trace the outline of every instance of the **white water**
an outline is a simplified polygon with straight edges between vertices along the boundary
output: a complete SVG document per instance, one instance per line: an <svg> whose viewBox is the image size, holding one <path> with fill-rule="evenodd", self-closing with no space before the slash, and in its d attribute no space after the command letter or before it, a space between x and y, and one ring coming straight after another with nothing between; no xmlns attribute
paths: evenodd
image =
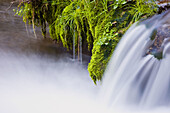
<svg viewBox="0 0 170 113"><path fill-rule="evenodd" d="M104 75L103 85L101 90L101 94L102 102L108 105L113 109L118 108L122 109L123 107L125 113L130 112L139 113L137 112L162 113L169 113L170 111L170 53L170 42L166 40L166 43L162 46L164 47L163 54L163 59L161 60L156 59L153 55L145 55L148 47L153 43L150 39L150 35L152 34L152 31L160 26L170 26L170 11L165 14L159 15L140 23L139 25L136 24L132 26L124 36L120 42L113 55L106 71Z"/></svg>
<svg viewBox="0 0 170 113"><path fill-rule="evenodd" d="M97 106L93 106L97 104L95 101L95 94L97 94L97 87L93 83L90 78L86 69L82 67L78 64L71 62L71 59L65 58L60 59L56 61L56 60L46 57L35 54L27 55L6 52L0 51L1 55L0 56L0 113L69 113L67 112L76 113L88 113L97 111L101 111L102 109L98 110Z"/></svg>

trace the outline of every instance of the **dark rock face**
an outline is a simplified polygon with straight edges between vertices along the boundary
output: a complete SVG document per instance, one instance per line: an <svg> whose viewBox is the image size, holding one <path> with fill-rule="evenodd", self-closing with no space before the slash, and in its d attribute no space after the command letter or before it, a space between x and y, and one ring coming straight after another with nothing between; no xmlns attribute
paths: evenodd
<svg viewBox="0 0 170 113"><path fill-rule="evenodd" d="M151 45L151 46L148 47L146 54L146 55L150 54L155 56L154 57L158 59L162 59L163 57L163 50L165 45L170 42L170 9L168 10L167 10L165 15L164 15L162 19L166 18L165 22L162 24L163 25L154 30L153 31L150 37L153 42Z"/></svg>
<svg viewBox="0 0 170 113"><path fill-rule="evenodd" d="M159 9L158 14L160 14L165 11L169 9L170 9L170 4L168 4L164 6L159 6Z"/></svg>
<svg viewBox="0 0 170 113"><path fill-rule="evenodd" d="M163 49L164 44L163 43L166 38L167 41L165 42L170 42L170 25L164 25L158 28L159 29L154 30L152 36L151 35L151 40L155 41L153 43L149 48L146 54L151 54L155 56L156 58L161 59L162 59L162 55Z"/></svg>

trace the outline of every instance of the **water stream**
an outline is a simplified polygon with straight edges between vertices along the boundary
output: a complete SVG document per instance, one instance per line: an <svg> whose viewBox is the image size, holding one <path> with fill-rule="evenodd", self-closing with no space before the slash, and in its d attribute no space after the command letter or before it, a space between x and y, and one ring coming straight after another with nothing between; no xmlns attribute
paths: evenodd
<svg viewBox="0 0 170 113"><path fill-rule="evenodd" d="M154 110L148 112L152 113L156 108L155 112L162 113L168 113L170 106L170 69L169 71L170 63L170 10L160 15L157 15L140 23L134 24L126 33L123 37L121 41L115 51L112 57L104 76L103 85L101 91L101 97L106 104L112 108L123 106L130 108L132 107L138 110L134 112L142 111L147 109L151 110L152 109ZM159 27L163 27L167 28L167 37L164 39L161 47L163 52L163 59L158 59L153 56L155 55L146 54L147 49L155 42L151 40L153 31ZM159 109L165 108L167 110L157 110Z"/></svg>

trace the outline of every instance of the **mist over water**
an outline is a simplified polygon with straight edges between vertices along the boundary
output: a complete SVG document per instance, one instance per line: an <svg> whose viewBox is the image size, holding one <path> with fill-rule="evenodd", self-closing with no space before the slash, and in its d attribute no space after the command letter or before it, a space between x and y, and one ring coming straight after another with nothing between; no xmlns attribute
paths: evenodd
<svg viewBox="0 0 170 113"><path fill-rule="evenodd" d="M36 31L38 39L35 39L32 28L31 26L27 25L27 31L24 23L20 17L14 16L13 8L16 8L15 5L7 11L4 11L10 6L9 1L0 1L0 113L66 113L71 112L78 113L83 113L99 111L96 105L96 95L98 91L98 87L94 85L94 84L88 74L87 67L87 63L89 60L89 56L83 55L83 62L81 66L78 62L72 62L72 55L63 48L58 46L51 41L47 39L43 39L39 28L36 28Z"/></svg>
<svg viewBox="0 0 170 113"><path fill-rule="evenodd" d="M73 112L77 113L86 111L87 112L92 112L94 105L94 101L96 92L96 88L88 76L88 73L86 69L82 67L78 64L68 61L71 59L63 59L56 61L38 56L39 55L32 55L28 56L22 55L16 55L13 53L3 53L1 50L0 65L0 73L1 71L0 80L0 112L3 113L31 113L29 112L36 113L57 113L55 112L62 113Z"/></svg>

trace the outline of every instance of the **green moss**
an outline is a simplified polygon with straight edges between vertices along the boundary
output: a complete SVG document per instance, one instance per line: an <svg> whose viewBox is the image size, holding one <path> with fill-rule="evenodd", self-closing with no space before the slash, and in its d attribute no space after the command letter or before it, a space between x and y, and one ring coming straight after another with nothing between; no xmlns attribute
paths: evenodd
<svg viewBox="0 0 170 113"><path fill-rule="evenodd" d="M137 21L142 18L145 18L151 16L156 13L157 8L156 8L154 3L146 3L146 1L142 0L138 0L136 1L132 1L127 3L112 5L114 6L113 9L115 10L112 10L105 15L106 18L101 19L102 21L99 20L99 24L96 26L95 33L95 37L99 37L99 38L95 40L93 48L91 60L88 66L88 70L92 79L93 79L94 83L96 83L96 81L101 80L104 72L111 57L112 53L113 53L115 48L122 36L125 32L131 25L133 23Z"/></svg>
<svg viewBox="0 0 170 113"><path fill-rule="evenodd" d="M137 21L142 18L146 18L155 14L157 10L157 6L155 5L154 0L146 2L146 0L132 0L128 2L125 0L34 0L29 3L25 2L21 3L16 11L16 14L23 17L23 21L33 25L33 30L37 26L41 26L43 36L46 37L46 27L47 27L46 23L48 23L50 35L52 39L58 42L62 42L63 46L71 50L73 46L73 38L75 35L75 43L76 51L79 52L78 46L80 36L83 42L88 42L88 49L92 48L92 55L91 60L88 66L88 70L92 79L96 83L97 80L101 80L104 72L117 44L126 30L130 27L131 24Z"/></svg>
<svg viewBox="0 0 170 113"><path fill-rule="evenodd" d="M92 79L93 79L94 83L95 83L95 85L97 80L101 80L104 72L110 59L113 52L116 46L121 38L123 33L125 32L128 27L125 29L121 28L123 29L118 30L114 29L113 24L114 23L108 22L105 27L105 30L102 36L101 36L94 42L94 46L93 47L91 60L88 66L88 70Z"/></svg>

